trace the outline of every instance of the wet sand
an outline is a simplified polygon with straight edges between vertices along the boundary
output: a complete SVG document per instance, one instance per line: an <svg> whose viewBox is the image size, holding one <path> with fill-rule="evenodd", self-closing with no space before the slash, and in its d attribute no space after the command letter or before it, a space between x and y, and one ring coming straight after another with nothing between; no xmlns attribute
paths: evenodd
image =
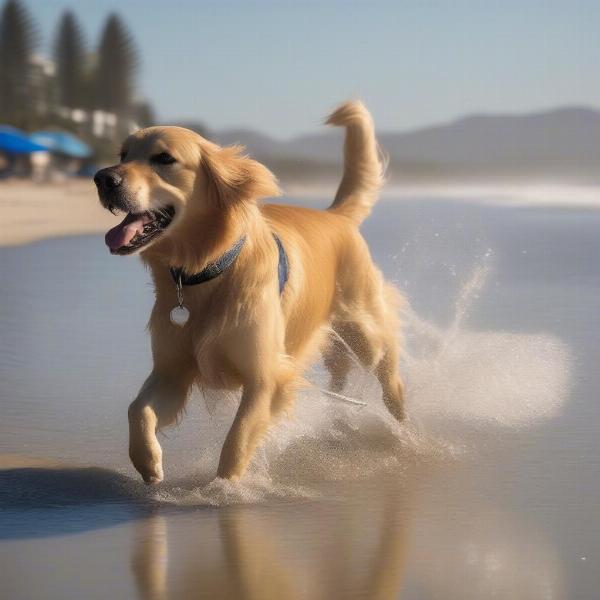
<svg viewBox="0 0 600 600"><path fill-rule="evenodd" d="M344 393L368 403L364 408L332 401L318 390L326 384L319 364L308 376L314 387L301 390L292 420L280 422L272 431L242 482L234 484L214 479L220 449L237 407L237 396L193 394L181 425L162 434L167 480L156 488L145 487L127 457L127 407L151 366L146 324L153 297L148 277L139 260L110 257L100 235L67 237L0 249L0 324L0 524L0 594L12 600L35 598L293 598L318 599L345 598L577 600L597 596L600 548L597 500L600 494L598 367L600 271L598 267L600 212L586 209L522 208L466 200L421 198L383 201L362 228L378 264L409 298L411 309L404 317L407 344L401 367L406 380L408 422L398 426L385 411L379 389L369 374L357 368ZM326 205L324 198L304 204Z"/></svg>

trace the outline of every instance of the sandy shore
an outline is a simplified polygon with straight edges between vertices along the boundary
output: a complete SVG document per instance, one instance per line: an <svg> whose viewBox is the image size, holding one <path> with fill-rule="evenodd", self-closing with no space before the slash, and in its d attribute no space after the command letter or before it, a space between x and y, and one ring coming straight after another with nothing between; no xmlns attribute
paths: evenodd
<svg viewBox="0 0 600 600"><path fill-rule="evenodd" d="M38 184L28 181L0 181L0 208L2 216L0 231L0 246L18 245L48 238L80 234L103 233L119 222L122 217L112 215L101 207L98 201L95 188L91 180L75 180L54 184ZM487 181L480 183L424 183L388 184L381 195L385 198L440 198L461 200L487 204L500 204L510 206L535 206L596 209L600 208L600 187L592 185L562 184L542 182L516 183ZM286 195L293 198L334 198L335 184L327 185L308 186L291 184L284 187Z"/></svg>
<svg viewBox="0 0 600 600"><path fill-rule="evenodd" d="M59 461L51 460L41 457L36 457L17 454L12 454L6 453L4 454L0 454L0 469L36 468L57 468L65 465Z"/></svg>
<svg viewBox="0 0 600 600"><path fill-rule="evenodd" d="M73 180L58 184L36 184L31 181L0 181L0 209L2 216L0 230L0 246L16 245L49 238L70 235L104 232L121 220L100 207L94 185L91 180Z"/></svg>

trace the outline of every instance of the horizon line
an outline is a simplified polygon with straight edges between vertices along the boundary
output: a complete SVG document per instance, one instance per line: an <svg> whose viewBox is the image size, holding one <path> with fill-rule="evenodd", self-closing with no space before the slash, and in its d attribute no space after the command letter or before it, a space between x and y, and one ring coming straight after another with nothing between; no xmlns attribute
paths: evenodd
<svg viewBox="0 0 600 600"><path fill-rule="evenodd" d="M404 135L421 132L441 127L450 126L473 118L500 118L504 117L519 118L542 116L565 111L585 111L600 114L600 107L589 104L574 103L570 104L556 105L546 108L530 109L525 111L489 112L482 110L465 112L458 116L406 129L377 129L377 135ZM316 134L335 129L325 125L324 121L313 130L289 136L279 137L255 128L240 124L228 126L224 128L212 128L199 118L195 117L181 117L176 119L168 120L160 119L157 125L164 126L172 125L177 126L195 125L204 128L208 134L219 134L235 132L244 132L258 134L273 141L282 142L288 142L306 137L311 137Z"/></svg>

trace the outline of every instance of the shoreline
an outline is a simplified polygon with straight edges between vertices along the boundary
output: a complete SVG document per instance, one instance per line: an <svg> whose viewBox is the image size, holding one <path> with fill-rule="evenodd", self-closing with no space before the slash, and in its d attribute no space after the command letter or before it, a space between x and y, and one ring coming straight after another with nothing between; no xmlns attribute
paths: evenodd
<svg viewBox="0 0 600 600"><path fill-rule="evenodd" d="M119 222L123 217L112 215L99 204L92 180L70 180L60 183L40 184L25 180L0 181L0 209L2 213L2 225L0 229L0 247L17 246L54 238L79 235L102 234ZM588 184L535 181L477 181L459 182L455 180L446 182L407 182L403 184L388 183L381 192L382 199L440 199L451 201L471 202L482 205L514 207L600 210L600 186ZM337 183L309 185L292 183L284 185L285 197L292 199L307 199L334 198Z"/></svg>
<svg viewBox="0 0 600 600"><path fill-rule="evenodd" d="M600 184L536 180L454 180L425 182L411 180L401 183L394 181L386 183L381 192L381 199L438 199L451 201L474 202L478 204L512 207L534 207L576 209L600 209ZM292 184L285 187L291 197L316 199L324 197L334 199L337 185L312 186Z"/></svg>
<svg viewBox="0 0 600 600"><path fill-rule="evenodd" d="M70 180L63 183L40 184L22 180L0 181L0 208L2 215L2 225L0 229L0 246L16 246L48 239L75 235L96 234L106 231L123 219L112 215L99 204L93 182L89 180Z"/></svg>

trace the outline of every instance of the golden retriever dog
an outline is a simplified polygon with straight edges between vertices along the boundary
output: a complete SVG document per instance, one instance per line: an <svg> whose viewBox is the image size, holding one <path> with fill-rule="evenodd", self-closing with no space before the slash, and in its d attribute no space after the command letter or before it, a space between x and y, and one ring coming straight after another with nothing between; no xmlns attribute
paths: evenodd
<svg viewBox="0 0 600 600"><path fill-rule="evenodd" d="M398 305L400 298L373 263L359 227L377 199L383 176L371 115L361 102L346 102L328 118L327 124L345 127L344 172L337 194L329 209L319 210L258 201L281 194L275 177L267 168L243 154L242 146L221 147L182 127L151 127L132 134L123 144L120 164L100 170L94 178L104 208L127 213L124 220L106 234L106 244L116 256L138 253L151 270L156 299L149 322L154 367L129 409L130 459L147 484L163 481L162 451L156 435L158 430L176 421L194 384L203 388L242 390L239 408L222 448L217 475L223 478L240 479L263 437L278 416L290 408L306 366L320 350L331 375L331 391L341 392L351 365L348 346L381 383L384 404L399 421L404 417L402 385L398 370Z"/></svg>

